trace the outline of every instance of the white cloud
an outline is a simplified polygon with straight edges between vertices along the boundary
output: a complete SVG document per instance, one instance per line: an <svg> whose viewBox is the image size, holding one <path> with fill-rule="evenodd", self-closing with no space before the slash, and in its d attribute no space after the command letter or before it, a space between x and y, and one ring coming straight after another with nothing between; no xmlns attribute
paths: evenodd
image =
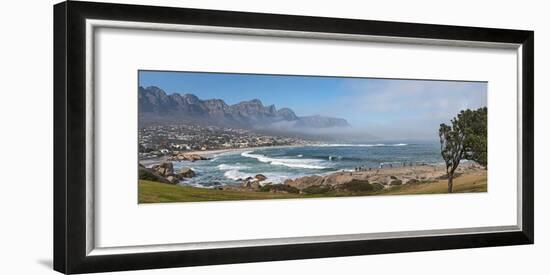
<svg viewBox="0 0 550 275"><path fill-rule="evenodd" d="M440 123L446 123L461 110L469 108L473 109L486 106L487 102L487 83L481 82L434 81L377 79L366 81L349 81L349 87L350 93L342 98L342 100L335 105L339 105L338 110L345 110L353 127L366 129L373 135L396 139L407 138L429 139L437 137L436 133Z"/></svg>

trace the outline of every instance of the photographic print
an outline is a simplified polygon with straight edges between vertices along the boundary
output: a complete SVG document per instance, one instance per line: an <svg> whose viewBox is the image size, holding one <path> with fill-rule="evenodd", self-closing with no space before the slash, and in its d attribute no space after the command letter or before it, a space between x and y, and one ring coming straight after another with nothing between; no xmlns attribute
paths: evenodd
<svg viewBox="0 0 550 275"><path fill-rule="evenodd" d="M139 70L138 75L138 145L139 203L277 199L424 194L487 192L487 82L366 78L348 77L157 71Z"/></svg>

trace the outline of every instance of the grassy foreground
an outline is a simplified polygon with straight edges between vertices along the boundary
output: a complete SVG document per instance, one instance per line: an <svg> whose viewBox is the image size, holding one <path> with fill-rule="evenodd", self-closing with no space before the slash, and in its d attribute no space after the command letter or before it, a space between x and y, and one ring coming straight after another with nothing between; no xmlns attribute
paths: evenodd
<svg viewBox="0 0 550 275"><path fill-rule="evenodd" d="M227 190L223 190L200 188L185 186L173 185L143 180L139 180L139 203L173 202L186 202L209 201L236 200L247 200L270 199L295 198L299 198L304 196L297 194L276 193L264 192L243 191Z"/></svg>
<svg viewBox="0 0 550 275"><path fill-rule="evenodd" d="M438 194L447 193L447 180L438 180L434 182L426 183L395 186L376 192L353 193L331 192L320 194L299 194L250 191L226 190L209 189L167 184L143 180L139 180L139 203L178 202L221 201L230 200L250 200L273 199L306 198L332 197L353 196L384 195L428 194ZM487 192L487 179L486 172L481 173L466 174L454 179L454 184L453 193Z"/></svg>
<svg viewBox="0 0 550 275"><path fill-rule="evenodd" d="M438 194L447 193L447 180L438 180L432 183L419 184L396 186L382 191L378 194L391 195L423 194ZM487 177L486 172L478 174L466 174L458 177L453 180L453 193L464 193L487 192Z"/></svg>

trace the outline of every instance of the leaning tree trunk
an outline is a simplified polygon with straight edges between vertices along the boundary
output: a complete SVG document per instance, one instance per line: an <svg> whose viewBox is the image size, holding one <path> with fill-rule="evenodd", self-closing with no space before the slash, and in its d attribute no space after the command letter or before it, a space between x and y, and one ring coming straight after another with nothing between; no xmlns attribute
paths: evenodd
<svg viewBox="0 0 550 275"><path fill-rule="evenodd" d="M452 193L453 185L453 181L454 173L450 173L452 174L449 174L448 179L448 193Z"/></svg>

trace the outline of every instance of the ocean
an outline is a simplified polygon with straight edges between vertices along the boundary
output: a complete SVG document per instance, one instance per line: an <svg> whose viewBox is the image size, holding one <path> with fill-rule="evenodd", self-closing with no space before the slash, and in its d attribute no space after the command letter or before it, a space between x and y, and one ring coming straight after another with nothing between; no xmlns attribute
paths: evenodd
<svg viewBox="0 0 550 275"><path fill-rule="evenodd" d="M191 167L198 175L179 184L208 188L223 185L241 184L238 180L253 177L257 174L262 174L268 178L263 182L282 183L287 179L293 179L304 176L313 175L322 175L337 171L353 171L360 166L364 169L386 167L395 167L404 165L439 164L443 162L440 152L439 142L401 142L339 143L332 143L290 147L283 147L240 150L213 155L210 160L191 162L186 161L173 163L176 171L183 167Z"/></svg>

